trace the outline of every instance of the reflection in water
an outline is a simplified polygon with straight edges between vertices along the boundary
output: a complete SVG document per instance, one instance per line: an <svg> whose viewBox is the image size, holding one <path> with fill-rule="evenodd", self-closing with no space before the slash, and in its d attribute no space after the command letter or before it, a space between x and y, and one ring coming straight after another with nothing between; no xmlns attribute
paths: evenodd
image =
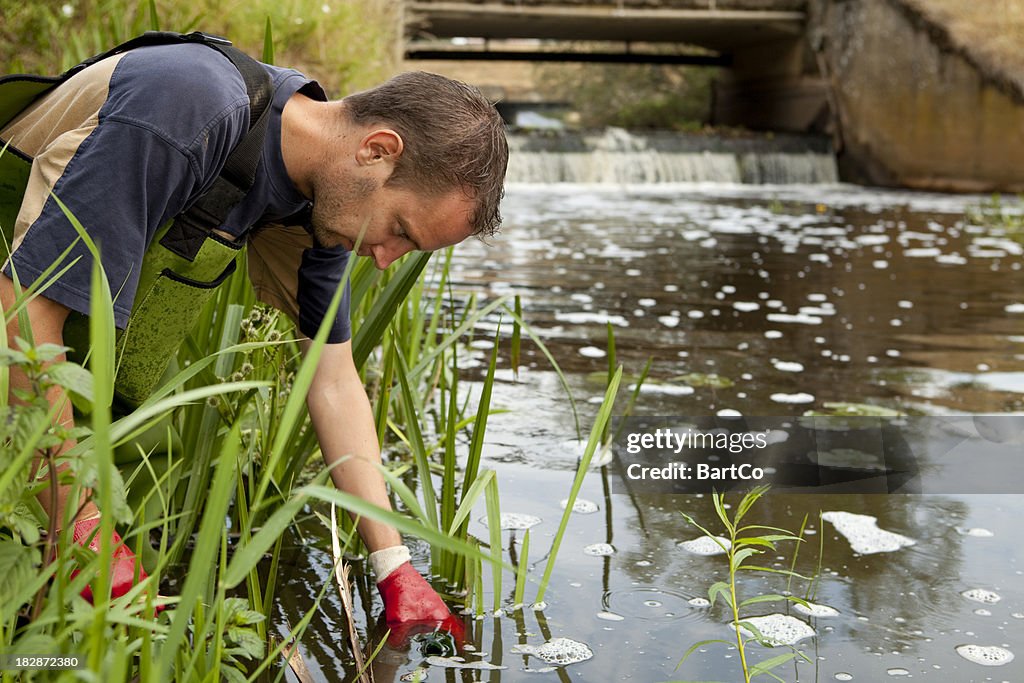
<svg viewBox="0 0 1024 683"><path fill-rule="evenodd" d="M691 186L663 188L513 187L503 208L507 228L491 245L467 244L454 256L454 288L487 297L521 294L527 318L566 371L587 426L593 400L604 392L606 323L615 330L619 360L634 377L652 356L651 390L641 393L636 412L645 415L797 415L830 402L859 402L930 416L1024 411L1024 276L1019 243L962 219L971 198L872 191L842 186L761 187ZM699 640L730 637L728 611L721 601L709 608L692 602L729 574L722 557L691 554L677 545L700 534L679 515L682 510L715 531L721 531L709 496L611 492L612 467L591 471L579 496L596 502L601 514L575 514L570 521L542 612L529 609L580 453L559 381L539 354L527 354L517 382L505 367L493 401L511 412L491 415L484 457L500 481L502 511L529 514L545 521L532 528L527 607L513 610L512 577L505 577L504 616L467 617L475 650L465 658L508 668L488 671L431 668L415 645L389 659L397 677L425 666L430 680L511 682L544 680L583 681L736 680L739 658L725 646L705 645L674 670L687 648ZM1024 680L1024 553L1018 520L1024 515L1024 495L768 494L749 513L752 522L795 530L807 521L806 543L785 543L757 558L760 565L787 570L796 552L795 570L814 582L759 573L743 576L738 589L746 597L789 590L839 614L789 612L818 633L796 644L814 663L788 664L775 672L788 681L886 680L897 671L955 681ZM294 625L332 572L327 542L314 522L302 527L312 542L297 549L281 585L280 618ZM329 591L302 645L317 680L339 680L355 672L342 650L340 606ZM882 529L916 541L891 553L859 554L819 513L825 510L870 515ZM543 675L532 671L547 665L523 653L559 637L585 643L594 656ZM380 610L373 584L355 572L363 638ZM963 654L991 655L994 646L1019 655L990 669ZM785 602L750 605L749 617L787 611ZM614 547L613 555L587 555L585 548L601 543ZM505 547L514 556L517 531L504 531ZM486 539L488 532L475 513L471 533ZM753 647L755 662L781 653ZM480 326L478 337L497 327L497 317ZM981 603L966 596L1000 596L1000 601ZM416 566L427 566L421 547Z"/></svg>

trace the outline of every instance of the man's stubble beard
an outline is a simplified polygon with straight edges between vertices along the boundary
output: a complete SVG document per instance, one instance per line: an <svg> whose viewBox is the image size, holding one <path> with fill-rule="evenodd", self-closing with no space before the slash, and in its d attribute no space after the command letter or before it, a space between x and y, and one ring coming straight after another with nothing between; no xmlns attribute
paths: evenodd
<svg viewBox="0 0 1024 683"><path fill-rule="evenodd" d="M313 234L318 243L327 247L342 245L341 237L349 238L354 244L359 235L339 233L336 227L342 218L359 206L378 186L374 179L364 177L350 180L328 179L326 172L319 172L314 176L311 221ZM368 216L364 216L354 231L359 231Z"/></svg>

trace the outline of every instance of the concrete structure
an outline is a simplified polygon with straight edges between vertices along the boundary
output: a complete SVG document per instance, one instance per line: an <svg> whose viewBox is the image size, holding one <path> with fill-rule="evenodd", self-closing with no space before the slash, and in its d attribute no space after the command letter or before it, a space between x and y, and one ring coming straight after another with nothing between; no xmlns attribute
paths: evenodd
<svg viewBox="0 0 1024 683"><path fill-rule="evenodd" d="M1024 92L1018 79L1010 79L974 59L969 45L959 45L944 25L921 11L913 0L811 0L809 8L809 33L816 43L823 71L830 84L835 137L843 177L857 182L949 191L1024 191Z"/></svg>
<svg viewBox="0 0 1024 683"><path fill-rule="evenodd" d="M957 191L1024 191L1024 134L1024 89L1021 78L1009 78L972 57L972 46L956 43L943 21L924 0L491 0L480 2L408 0L404 6L408 55L444 39L458 37L482 39L486 44L461 46L463 60L497 48L498 41L532 39L516 49L529 51L549 50L544 41L605 41L597 51L635 61L651 58L636 43L683 43L703 48L702 58L727 67L714 92L713 123L765 130L832 133L844 179L874 184ZM515 85L502 84L502 95L529 99L529 72L505 63L482 65L474 77L461 76L484 86L499 73L514 74Z"/></svg>

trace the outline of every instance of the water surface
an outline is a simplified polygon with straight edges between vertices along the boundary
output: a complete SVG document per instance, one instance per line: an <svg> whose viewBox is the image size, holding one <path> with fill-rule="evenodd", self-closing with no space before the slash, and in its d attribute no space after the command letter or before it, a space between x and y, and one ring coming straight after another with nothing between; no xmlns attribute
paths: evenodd
<svg viewBox="0 0 1024 683"><path fill-rule="evenodd" d="M796 415L834 401L868 403L931 416L1024 411L1024 278L1021 243L995 229L969 224L963 212L982 198L888 192L843 186L741 186L709 184L618 188L574 185L512 186L503 207L507 227L488 244L470 243L457 250L453 269L456 290L487 298L520 293L527 318L566 371L586 433L604 387L606 323L615 330L619 359L633 375L653 356L651 375L636 408L648 415ZM818 577L813 602L835 608L835 617L805 617L781 602L752 605L748 616L787 611L814 628L817 635L796 644L812 663L788 664L776 673L790 681L881 681L904 676L945 681L1024 681L1024 553L1021 549L1024 495L768 495L752 512L756 522L797 529L807 515L811 534L797 559L797 571ZM470 618L475 659L507 668L483 672L427 666L428 680L591 681L740 680L738 653L724 644L703 645L677 672L674 667L689 647L702 639L730 638L729 615L721 603L710 609L695 601L726 574L722 557L691 554L677 545L698 535L680 516L681 510L712 526L715 516L707 496L611 494L614 467L594 468L579 495L599 506L593 514L576 514L569 525L543 611L511 608L513 577L505 577L504 615ZM544 521L531 531L530 578L539 581L581 451L565 395L542 355L528 348L517 380L504 356L494 402L512 411L491 417L484 466L497 470L503 511L538 515ZM315 520L282 585L281 618L293 624L330 573L329 546ZM303 646L313 675L332 681L355 671L344 650L340 605L329 596ZM915 542L894 552L859 554L818 512L841 511L876 516L878 526ZM543 672L544 661L515 651L518 644L536 647L553 638L571 638L592 648L592 659ZM414 644L408 651L383 652L377 680L410 673L425 662ZM964 644L1005 647L1017 657L1004 666L981 666L956 652ZM381 606L365 580L357 591L361 634L368 633ZM747 597L786 589L785 581L769 575L745 579L739 590ZM792 546L764 556L763 565L789 567ZM505 550L518 553L523 532L505 531ZM784 652L752 646L750 658L758 661ZM480 509L470 532L487 539ZM487 340L496 318L480 326L476 336ZM698 379L709 374L729 380L704 386ZM426 567L426 548L414 547L419 567ZM802 597L808 585L797 581L789 589Z"/></svg>

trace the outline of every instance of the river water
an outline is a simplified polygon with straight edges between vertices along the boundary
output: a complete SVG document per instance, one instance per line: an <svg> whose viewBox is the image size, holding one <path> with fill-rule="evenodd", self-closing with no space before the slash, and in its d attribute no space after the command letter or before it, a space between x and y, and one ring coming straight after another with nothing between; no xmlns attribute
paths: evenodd
<svg viewBox="0 0 1024 683"><path fill-rule="evenodd" d="M964 416L1024 411L1024 273L1021 244L995 229L971 224L963 215L984 198L892 192L841 185L519 185L510 186L504 206L505 228L496 239L460 246L453 264L454 288L484 298L521 294L525 317L565 371L587 432L604 388L606 325L615 331L619 362L634 376L652 356L651 377L639 393L638 415L796 415L836 402L871 404L920 415ZM1024 681L1024 554L1022 542L1023 495L971 495L954 491L940 495L768 494L748 513L752 522L797 530L807 515L809 534L794 567L816 577L814 602L835 609L833 616L805 617L780 601L749 605L746 616L788 613L815 631L795 645L811 662L788 663L774 672L786 681L880 681L903 677L947 681ZM705 639L730 639L730 615L721 601L711 609L693 601L728 575L723 557L697 555L678 545L700 535L679 513L719 529L709 496L613 493L616 468L592 467L580 493L597 511L572 516L542 611L511 608L513 577L505 576L505 614L469 618L472 648L465 657L504 668L480 671L426 666L418 647L381 653L378 682L426 667L429 681L742 681L736 647L714 643L700 646L677 671L676 665L691 646ZM497 471L503 512L528 513L544 520L531 531L529 602L535 591L581 454L566 396L544 357L527 343L517 379L503 357L493 403L510 411L491 418L483 466ZM341 680L355 671L342 642L340 605L329 596L304 641L303 654L316 680ZM309 542L291 559L281 619L293 624L330 574L330 547L313 521ZM819 520L819 512L847 512L876 517L878 527L914 543L880 553L857 550L840 530L842 515ZM584 643L594 653L590 660L554 667L522 651L559 637ZM771 573L744 577L738 589L746 597L786 590L785 580ZM961 655L1007 656L962 645L1002 648L1017 657L992 667ZM783 544L760 563L787 569L793 554L792 545ZM361 581L355 602L377 615L377 594ZM747 657L754 663L789 651L751 644ZM519 551L522 531L504 531L506 551ZM482 508L470 532L487 539ZM426 567L426 549L412 544L419 567ZM486 340L497 319L482 324L477 335ZM808 583L798 580L788 588L803 597ZM729 380L709 385L698 380L710 374Z"/></svg>

